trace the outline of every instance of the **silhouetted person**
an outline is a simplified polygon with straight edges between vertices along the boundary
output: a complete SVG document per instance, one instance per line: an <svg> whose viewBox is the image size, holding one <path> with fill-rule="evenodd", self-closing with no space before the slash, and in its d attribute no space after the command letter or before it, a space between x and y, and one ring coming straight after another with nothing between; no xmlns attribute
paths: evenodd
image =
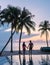
<svg viewBox="0 0 50 65"><path fill-rule="evenodd" d="M26 47L26 45L24 41L22 45L23 51L24 56L25 55Z"/></svg>
<svg viewBox="0 0 50 65"><path fill-rule="evenodd" d="M31 53L32 55L32 52L33 44L31 40L30 41L28 46L29 48L29 55Z"/></svg>

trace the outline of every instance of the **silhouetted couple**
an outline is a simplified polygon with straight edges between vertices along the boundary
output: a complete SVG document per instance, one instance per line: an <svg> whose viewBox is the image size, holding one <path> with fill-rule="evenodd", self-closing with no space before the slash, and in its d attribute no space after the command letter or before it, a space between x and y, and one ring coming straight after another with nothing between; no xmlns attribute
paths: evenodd
<svg viewBox="0 0 50 65"><path fill-rule="evenodd" d="M26 48L28 49L29 47L29 54L32 54L33 44L31 40L30 41L28 47L26 45L24 41L22 45L23 50L23 54L25 54Z"/></svg>

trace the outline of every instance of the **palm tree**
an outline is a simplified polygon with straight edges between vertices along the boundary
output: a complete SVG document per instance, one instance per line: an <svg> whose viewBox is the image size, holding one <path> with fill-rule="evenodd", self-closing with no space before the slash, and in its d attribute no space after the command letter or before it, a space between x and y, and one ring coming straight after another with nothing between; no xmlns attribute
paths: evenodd
<svg viewBox="0 0 50 65"><path fill-rule="evenodd" d="M1 19L1 23L3 26L5 22L6 23L10 24L11 22L11 53L13 51L12 46L13 39L12 36L14 27L16 29L17 24L18 26L18 18L20 14L20 12L21 10L17 7L12 6L8 5L8 7L2 10L1 13L0 17Z"/></svg>
<svg viewBox="0 0 50 65"><path fill-rule="evenodd" d="M48 46L48 31L50 31L50 26L49 21L48 21L44 20L46 21L40 23L39 27L40 27L39 31L43 31L41 32L41 36L45 33L46 34L46 38L47 48Z"/></svg>
<svg viewBox="0 0 50 65"><path fill-rule="evenodd" d="M19 17L19 22L17 27L18 31L20 31L19 44L19 54L20 52L20 46L21 40L23 29L24 27L27 31L29 35L31 31L31 29L35 30L35 22L34 22L30 19L35 16L33 15L26 9L25 10L25 6L21 12L21 15Z"/></svg>

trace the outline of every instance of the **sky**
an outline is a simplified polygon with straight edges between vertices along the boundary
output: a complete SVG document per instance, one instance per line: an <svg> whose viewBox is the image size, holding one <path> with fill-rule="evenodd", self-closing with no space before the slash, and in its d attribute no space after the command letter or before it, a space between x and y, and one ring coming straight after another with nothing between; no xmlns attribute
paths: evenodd
<svg viewBox="0 0 50 65"><path fill-rule="evenodd" d="M38 27L41 21L48 20L50 23L50 0L0 0L0 2L1 10L7 7L7 5L17 6L16 7L18 6L21 7L22 10L23 8L24 7L30 11L33 15L35 15L35 17L33 19L33 20L36 24L36 28L35 26L36 30L37 31L31 32L30 36L25 33L24 33L25 29L23 30L23 34L24 32L22 39L22 40L26 41L29 40L27 41L32 40L32 41L35 40L45 40L45 36L44 35L41 39L40 36L40 32L38 32ZM3 40L7 40L10 35L10 25L8 28L5 24L3 28L3 26L0 27L0 38L1 36L0 42ZM18 35L20 34L18 34L14 36L17 40L19 37ZM49 39L50 41L50 36Z"/></svg>

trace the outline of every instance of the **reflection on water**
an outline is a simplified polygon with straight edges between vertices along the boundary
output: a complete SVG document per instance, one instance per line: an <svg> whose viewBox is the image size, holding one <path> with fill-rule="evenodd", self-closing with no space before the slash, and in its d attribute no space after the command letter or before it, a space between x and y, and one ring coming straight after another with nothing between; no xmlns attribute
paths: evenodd
<svg viewBox="0 0 50 65"><path fill-rule="evenodd" d="M43 65L50 65L50 60L49 55L46 55L46 57L41 56L41 60L40 64Z"/></svg>
<svg viewBox="0 0 50 65"><path fill-rule="evenodd" d="M26 65L26 59L24 54L23 56L23 61L22 65Z"/></svg>
<svg viewBox="0 0 50 65"><path fill-rule="evenodd" d="M20 55L20 57L19 59L19 55L11 56L13 55L6 57L0 57L0 65L50 65L50 55Z"/></svg>
<svg viewBox="0 0 50 65"><path fill-rule="evenodd" d="M29 56L29 65L33 65L33 61L32 56L33 55Z"/></svg>

